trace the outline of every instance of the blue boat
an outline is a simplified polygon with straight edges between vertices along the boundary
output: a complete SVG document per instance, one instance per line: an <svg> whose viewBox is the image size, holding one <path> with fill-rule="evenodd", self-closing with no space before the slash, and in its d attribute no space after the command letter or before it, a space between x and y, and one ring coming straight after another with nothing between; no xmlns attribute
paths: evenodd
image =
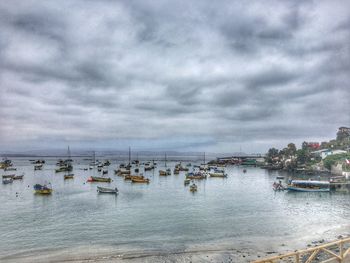
<svg viewBox="0 0 350 263"><path fill-rule="evenodd" d="M330 190L330 182L326 181L321 181L303 180L292 180L288 186L287 188L289 191L308 192L329 192Z"/></svg>

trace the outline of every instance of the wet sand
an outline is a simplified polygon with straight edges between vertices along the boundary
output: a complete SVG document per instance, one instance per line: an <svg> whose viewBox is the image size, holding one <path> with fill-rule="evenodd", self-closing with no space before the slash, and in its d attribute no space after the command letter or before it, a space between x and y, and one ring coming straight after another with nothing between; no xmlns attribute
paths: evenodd
<svg viewBox="0 0 350 263"><path fill-rule="evenodd" d="M97 262L101 263L120 262L140 263L143 262L151 263L172 262L186 263L215 262L249 262L284 253L315 246L341 238L350 237L349 233L329 239L321 239L313 240L308 237L296 240L283 241L283 238L272 241L260 238L255 238L254 242L247 240L237 240L235 245L230 245L222 243L209 244L205 245L190 247L187 250L166 252L162 251L139 251L135 249L125 250L121 250L116 247L107 247L91 246L52 250L39 250L19 253L6 256L0 257L0 261L6 263L33 263L31 262L42 263L71 262L76 263Z"/></svg>

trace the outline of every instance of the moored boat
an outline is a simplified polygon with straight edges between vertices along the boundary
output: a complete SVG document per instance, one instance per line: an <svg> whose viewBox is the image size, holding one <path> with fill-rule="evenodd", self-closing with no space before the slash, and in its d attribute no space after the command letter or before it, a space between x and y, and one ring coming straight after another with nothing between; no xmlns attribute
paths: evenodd
<svg viewBox="0 0 350 263"><path fill-rule="evenodd" d="M186 175L186 179L188 179L195 180L193 179L199 180L206 179L207 177L206 173L198 172L196 173L187 173Z"/></svg>
<svg viewBox="0 0 350 263"><path fill-rule="evenodd" d="M102 177L93 176L89 177L87 181L90 182L106 182L110 183L112 181L111 178L107 177Z"/></svg>
<svg viewBox="0 0 350 263"><path fill-rule="evenodd" d="M9 179L7 178L13 179L15 176L15 174L11 174L9 175L2 175L3 180L4 179Z"/></svg>
<svg viewBox="0 0 350 263"><path fill-rule="evenodd" d="M159 170L159 176L167 176L168 175L166 171L162 170Z"/></svg>
<svg viewBox="0 0 350 263"><path fill-rule="evenodd" d="M9 184L13 183L13 178L4 178L6 179L2 179L2 183L5 184Z"/></svg>
<svg viewBox="0 0 350 263"><path fill-rule="evenodd" d="M131 178L131 181L134 183L148 183L151 181L147 178Z"/></svg>
<svg viewBox="0 0 350 263"><path fill-rule="evenodd" d="M43 164L37 164L39 165L35 165L34 168L35 172L37 170L42 170L43 166Z"/></svg>
<svg viewBox="0 0 350 263"><path fill-rule="evenodd" d="M50 195L52 192L53 191L52 188L46 185L35 184L34 187L35 194Z"/></svg>
<svg viewBox="0 0 350 263"><path fill-rule="evenodd" d="M197 190L197 185L193 184L190 186L190 191L192 192L196 192Z"/></svg>
<svg viewBox="0 0 350 263"><path fill-rule="evenodd" d="M124 176L124 180L141 179L145 178L144 177L141 173L141 175L132 175L128 174L130 175L126 175Z"/></svg>
<svg viewBox="0 0 350 263"><path fill-rule="evenodd" d="M144 170L147 171L155 170L153 169L155 168L153 164L152 165L148 164L145 164Z"/></svg>
<svg viewBox="0 0 350 263"><path fill-rule="evenodd" d="M292 180L288 186L287 188L289 191L308 192L329 192L330 190L330 182L326 181L321 181L303 180Z"/></svg>
<svg viewBox="0 0 350 263"><path fill-rule="evenodd" d="M65 181L67 179L73 179L74 178L74 174L68 174L64 175L64 177Z"/></svg>
<svg viewBox="0 0 350 263"><path fill-rule="evenodd" d="M273 184L273 190L276 191L283 191L287 189L282 185L281 181L277 182L279 183L275 182Z"/></svg>
<svg viewBox="0 0 350 263"><path fill-rule="evenodd" d="M17 175L13 177L13 180L22 180L24 176L24 174L20 174L22 175Z"/></svg>
<svg viewBox="0 0 350 263"><path fill-rule="evenodd" d="M209 173L210 177L214 177L215 179L215 177L220 178L227 178L227 174L216 172L212 173Z"/></svg>
<svg viewBox="0 0 350 263"><path fill-rule="evenodd" d="M210 177L213 177L226 178L227 176L223 170L215 169L214 171L209 173Z"/></svg>
<svg viewBox="0 0 350 263"><path fill-rule="evenodd" d="M55 169L56 174L57 173L64 172L69 172L73 170L73 166L69 164L70 165L63 166L57 169Z"/></svg>
<svg viewBox="0 0 350 263"><path fill-rule="evenodd" d="M14 167L7 167L3 169L5 170L3 171L15 171L18 169Z"/></svg>
<svg viewBox="0 0 350 263"><path fill-rule="evenodd" d="M121 168L117 170L114 170L114 173L119 176L130 175L131 171L131 170L125 168Z"/></svg>
<svg viewBox="0 0 350 263"><path fill-rule="evenodd" d="M189 185L191 181L190 179L185 179L184 181L184 185Z"/></svg>
<svg viewBox="0 0 350 263"><path fill-rule="evenodd" d="M118 194L118 189L116 188L108 188L97 186L97 192L100 193L116 194Z"/></svg>

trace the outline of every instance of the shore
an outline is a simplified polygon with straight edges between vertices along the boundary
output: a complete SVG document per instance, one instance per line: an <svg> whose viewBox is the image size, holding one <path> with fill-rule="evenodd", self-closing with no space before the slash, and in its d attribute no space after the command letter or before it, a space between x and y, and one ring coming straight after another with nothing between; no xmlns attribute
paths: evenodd
<svg viewBox="0 0 350 263"><path fill-rule="evenodd" d="M28 263L33 262L40 263L49 262L54 263L63 262L82 263L91 262L95 263L126 262L136 263L147 262L151 263L172 262L186 263L215 262L252 262L250 261L261 259L280 254L310 247L318 246L331 241L342 238L350 237L350 233L335 236L326 234L327 239L311 239L308 237L292 240L283 240L283 238L272 240L267 240L263 238L256 238L252 241L246 240L236 240L234 244L228 244L224 242L188 247L187 249L179 251L162 251L150 250L142 251L135 249L123 249L113 246L88 246L62 249L52 250L39 250L22 252L0 257L0 261L6 263Z"/></svg>

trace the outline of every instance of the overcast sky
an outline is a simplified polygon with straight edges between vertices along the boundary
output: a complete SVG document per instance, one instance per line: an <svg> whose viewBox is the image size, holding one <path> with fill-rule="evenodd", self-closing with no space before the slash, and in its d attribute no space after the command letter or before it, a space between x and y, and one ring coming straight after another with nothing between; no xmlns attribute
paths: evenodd
<svg viewBox="0 0 350 263"><path fill-rule="evenodd" d="M231 152L243 151L248 152L265 152L271 146L281 147L289 142L300 144L303 140L317 141L333 139L339 126L350 126L350 4L349 0L337 1L234 1L190 0L162 1L158 0L122 1L50 1L0 1L0 148L4 150L63 148L70 144L72 148L101 148L122 149L130 145L135 149Z"/></svg>

